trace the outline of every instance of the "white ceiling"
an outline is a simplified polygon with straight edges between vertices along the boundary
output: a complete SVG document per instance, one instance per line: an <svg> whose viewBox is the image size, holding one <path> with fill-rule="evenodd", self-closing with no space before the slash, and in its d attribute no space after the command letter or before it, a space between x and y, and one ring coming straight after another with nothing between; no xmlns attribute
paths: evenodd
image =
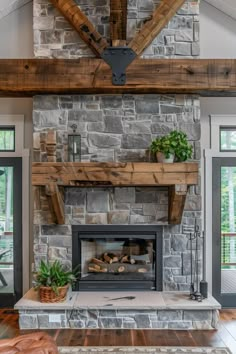
<svg viewBox="0 0 236 354"><path fill-rule="evenodd" d="M32 1L33 0L10 0L12 1L6 0L0 0L0 19L8 15L19 8Z"/></svg>
<svg viewBox="0 0 236 354"><path fill-rule="evenodd" d="M236 19L236 0L203 0L206 2L235 19ZM1 5L0 6L0 19L6 16L19 8L32 1L33 0L0 0Z"/></svg>
<svg viewBox="0 0 236 354"><path fill-rule="evenodd" d="M225 13L231 17L235 19L236 19L236 0L203 0L206 2L210 4L221 11Z"/></svg>

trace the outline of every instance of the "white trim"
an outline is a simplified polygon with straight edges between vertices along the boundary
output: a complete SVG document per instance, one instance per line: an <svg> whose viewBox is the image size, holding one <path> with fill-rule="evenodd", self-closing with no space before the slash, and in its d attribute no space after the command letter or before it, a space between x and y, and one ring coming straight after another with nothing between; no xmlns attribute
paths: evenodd
<svg viewBox="0 0 236 354"><path fill-rule="evenodd" d="M0 114L0 126L15 126L15 152L0 152L0 157L22 157L22 263L23 291L23 295L30 287L30 276L31 272L30 265L30 149L24 149L24 115L8 115Z"/></svg>
<svg viewBox="0 0 236 354"><path fill-rule="evenodd" d="M211 139L211 148L212 148L216 151L220 151L220 127L224 126L234 126L234 124L236 128L236 115L210 115Z"/></svg>
<svg viewBox="0 0 236 354"><path fill-rule="evenodd" d="M25 149L22 153L22 274L23 282L22 289L24 295L28 289L29 291L30 285L30 276L31 272L30 261L30 185L31 187L30 180L30 149Z"/></svg>
<svg viewBox="0 0 236 354"><path fill-rule="evenodd" d="M0 127L3 126L14 126L15 128L15 151L13 152L0 152L0 156L3 157L22 157L22 155L24 148L24 115L5 115L1 114L0 117Z"/></svg>
<svg viewBox="0 0 236 354"><path fill-rule="evenodd" d="M225 126L236 126L236 115L210 115L210 133L211 149L204 149L204 211L204 221L206 240L206 253L207 257L206 266L206 278L208 282L209 288L209 292L212 292L212 232L213 217L212 210L212 159L215 157L236 157L236 152L220 152L220 127Z"/></svg>

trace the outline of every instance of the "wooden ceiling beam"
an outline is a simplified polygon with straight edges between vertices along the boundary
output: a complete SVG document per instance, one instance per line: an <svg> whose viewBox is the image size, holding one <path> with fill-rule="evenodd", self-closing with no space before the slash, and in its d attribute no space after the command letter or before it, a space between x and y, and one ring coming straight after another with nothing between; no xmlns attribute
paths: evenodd
<svg viewBox="0 0 236 354"><path fill-rule="evenodd" d="M126 45L127 31L127 0L110 0L110 27L111 45L114 46L122 45Z"/></svg>
<svg viewBox="0 0 236 354"><path fill-rule="evenodd" d="M78 5L74 0L51 0L52 3L70 23L72 26L78 33L83 40L91 49L98 58L101 54L108 45L107 41L106 41L96 29L87 17L81 10Z"/></svg>
<svg viewBox="0 0 236 354"><path fill-rule="evenodd" d="M146 21L137 35L133 38L129 44L129 46L139 57L142 53L152 42L155 38L169 22L170 20L176 13L181 7L184 4L185 0L162 0L160 4L157 8L153 13L150 20Z"/></svg>
<svg viewBox="0 0 236 354"><path fill-rule="evenodd" d="M161 94L197 94L203 96L232 96L236 97L236 59L157 59L153 60L137 59L127 68L127 83L123 86L114 86L112 83L112 76L110 67L101 59L85 58L76 60L54 59L0 59L0 97L27 97L39 94L121 94L129 93L138 94L148 94L152 93Z"/></svg>

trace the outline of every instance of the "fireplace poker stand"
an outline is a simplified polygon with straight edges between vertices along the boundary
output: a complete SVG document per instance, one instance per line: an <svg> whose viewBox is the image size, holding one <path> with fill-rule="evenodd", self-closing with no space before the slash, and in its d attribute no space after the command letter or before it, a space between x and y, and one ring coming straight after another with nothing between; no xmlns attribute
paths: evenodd
<svg viewBox="0 0 236 354"><path fill-rule="evenodd" d="M193 300L200 302L204 299L199 289L199 270L198 243L198 239L201 238L201 234L199 230L199 226L197 225L193 234L191 232L190 235L190 239L191 257L190 262L191 260L191 275L190 294L190 299ZM195 259L194 261L193 252L193 240L196 240L195 253ZM194 273L193 270L193 260L194 262ZM195 287L195 282L196 284L196 290Z"/></svg>

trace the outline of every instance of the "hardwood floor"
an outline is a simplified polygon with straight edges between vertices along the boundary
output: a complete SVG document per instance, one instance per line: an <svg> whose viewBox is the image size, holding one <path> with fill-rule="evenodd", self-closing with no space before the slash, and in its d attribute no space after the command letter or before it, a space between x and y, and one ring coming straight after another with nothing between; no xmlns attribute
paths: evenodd
<svg viewBox="0 0 236 354"><path fill-rule="evenodd" d="M219 329L214 331L196 331L152 330L96 330L92 329L82 330L50 330L46 331L56 340L58 346L194 346L228 347L231 350L232 354L236 354L236 310L221 310ZM14 310L0 309L0 339L10 338L20 334L29 333L29 331L20 331L18 327L18 313Z"/></svg>

